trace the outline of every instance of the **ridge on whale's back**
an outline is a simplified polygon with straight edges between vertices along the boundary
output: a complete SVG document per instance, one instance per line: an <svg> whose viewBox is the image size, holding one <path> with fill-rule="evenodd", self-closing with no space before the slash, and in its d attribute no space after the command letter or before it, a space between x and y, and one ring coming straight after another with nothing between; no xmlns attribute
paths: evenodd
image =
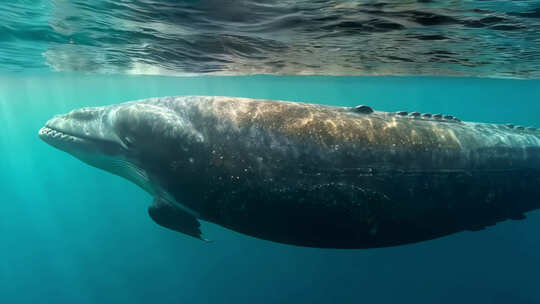
<svg viewBox="0 0 540 304"><path fill-rule="evenodd" d="M0 18L5 21L0 27L2 34L0 58L0 70L51 69L57 71L78 71L94 73L159 74L185 75L196 74L250 74L259 73L282 74L356 75L444 75L523 78L538 78L540 74L540 48L537 42L540 38L540 11L534 1L462 1L458 2L408 1L385 2L381 1L279 1L273 0L262 3L254 0L150 1L57 1L49 0L30 5L25 2L0 3Z"/></svg>

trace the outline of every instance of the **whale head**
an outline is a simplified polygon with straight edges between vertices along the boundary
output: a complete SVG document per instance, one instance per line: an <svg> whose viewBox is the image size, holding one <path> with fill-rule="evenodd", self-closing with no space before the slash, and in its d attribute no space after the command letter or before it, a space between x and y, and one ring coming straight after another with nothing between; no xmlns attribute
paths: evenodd
<svg viewBox="0 0 540 304"><path fill-rule="evenodd" d="M202 136L194 130L188 118L169 103L162 102L158 99L139 101L101 107L91 107L74 110L64 115L58 115L49 120L39 131L39 137L47 143L78 158L84 162L93 166L123 177L133 182L152 194L156 191L152 176L152 172L166 168L171 161L182 162L184 153L188 153L193 144L202 141Z"/></svg>

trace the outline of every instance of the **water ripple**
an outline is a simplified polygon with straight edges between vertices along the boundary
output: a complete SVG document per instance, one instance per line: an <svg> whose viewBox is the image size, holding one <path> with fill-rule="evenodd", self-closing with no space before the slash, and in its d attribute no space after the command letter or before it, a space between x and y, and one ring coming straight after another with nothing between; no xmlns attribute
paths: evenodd
<svg viewBox="0 0 540 304"><path fill-rule="evenodd" d="M540 78L540 1L410 1L278 0L257 1L253 0L162 0L31 1L17 0L0 6L0 69L9 71L48 68L58 71L79 71L91 73L164 74L178 75L205 74L247 74L260 73L283 74L369 75L449 75L495 77Z"/></svg>

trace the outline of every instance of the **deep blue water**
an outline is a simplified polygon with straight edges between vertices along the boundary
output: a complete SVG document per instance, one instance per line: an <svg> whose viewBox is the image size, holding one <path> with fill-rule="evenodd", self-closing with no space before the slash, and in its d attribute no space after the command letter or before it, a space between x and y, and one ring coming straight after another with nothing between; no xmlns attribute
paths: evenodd
<svg viewBox="0 0 540 304"><path fill-rule="evenodd" d="M362 250L323 250L282 245L252 238L206 223L202 224L205 235L215 241L208 244L156 226L147 215L146 209L153 199L128 181L88 166L72 157L43 143L37 136L38 129L53 115L84 106L101 105L154 96L204 94L307 101L340 105L368 104L376 109L390 111L400 110L450 113L464 120L500 122L540 126L540 81L433 77L309 77L261 76L239 77L167 77L45 73L0 76L0 120L3 126L0 141L0 181L3 206L0 213L0 303L352 303L540 303L539 275L540 271L540 212L533 212L523 221L507 221L479 232L465 232L422 243L389 248Z"/></svg>

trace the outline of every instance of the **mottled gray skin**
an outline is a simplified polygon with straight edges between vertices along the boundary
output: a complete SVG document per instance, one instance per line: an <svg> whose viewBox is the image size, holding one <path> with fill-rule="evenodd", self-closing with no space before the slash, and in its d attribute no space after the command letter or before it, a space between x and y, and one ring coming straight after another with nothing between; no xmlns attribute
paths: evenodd
<svg viewBox="0 0 540 304"><path fill-rule="evenodd" d="M396 113L357 111L352 108L289 102L222 97L168 97L150 99L99 108L82 109L51 119L39 134L45 141L76 156L86 162L130 179L157 197L194 217L252 236L272 241L303 246L331 248L366 248L398 245L427 240L465 230L478 230L503 220L523 218L523 213L540 207L540 132L492 124L463 122L451 119L417 116L403 116Z"/></svg>

